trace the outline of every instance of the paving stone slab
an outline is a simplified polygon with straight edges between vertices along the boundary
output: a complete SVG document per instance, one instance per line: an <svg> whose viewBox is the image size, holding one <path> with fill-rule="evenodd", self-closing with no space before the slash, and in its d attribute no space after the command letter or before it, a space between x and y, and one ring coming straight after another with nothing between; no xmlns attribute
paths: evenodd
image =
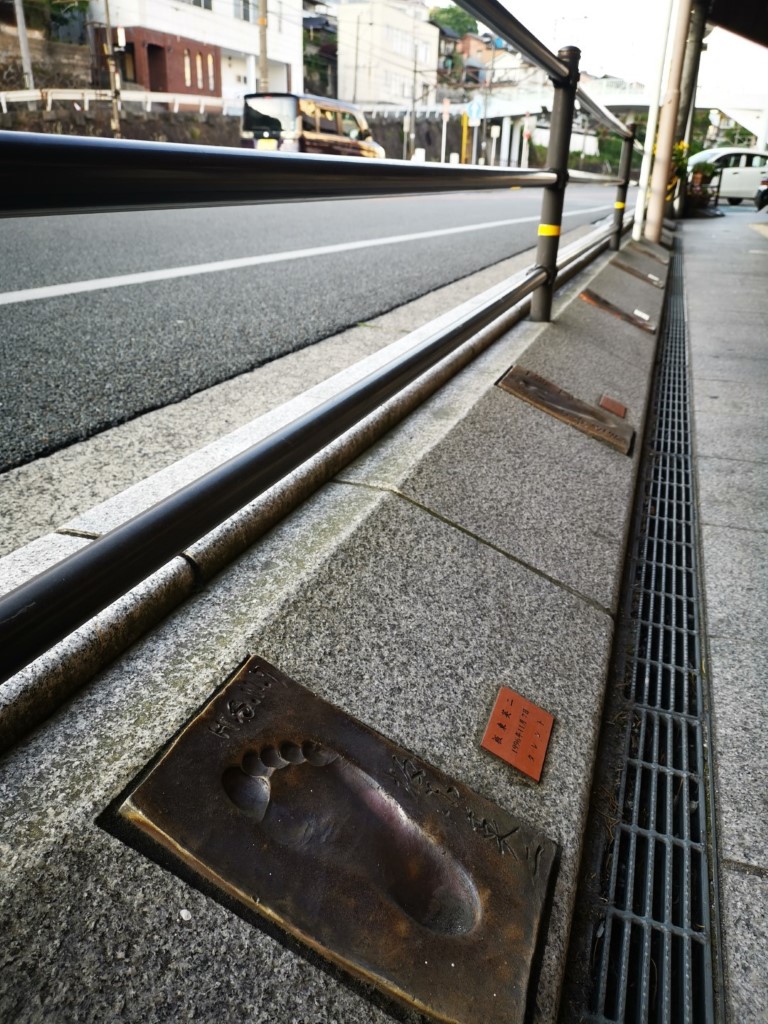
<svg viewBox="0 0 768 1024"><path fill-rule="evenodd" d="M586 338L592 345L604 352L640 369L649 370L653 366L657 344L657 334L651 334L606 312L600 311L583 301L572 304L558 321L576 337Z"/></svg>
<svg viewBox="0 0 768 1024"><path fill-rule="evenodd" d="M768 751L765 741L768 730L768 703L765 696L765 681L768 676L768 646L764 643L751 643L713 638L710 644L710 668L714 729L713 760L717 782L715 799L718 818L718 840L721 857L768 871Z"/></svg>
<svg viewBox="0 0 768 1024"><path fill-rule="evenodd" d="M663 285L666 281L668 273L668 266L661 265L658 261L649 254L633 248L629 245L624 247L614 259L613 264L616 269L620 269L617 264L621 263L631 268L641 274L648 275Z"/></svg>
<svg viewBox="0 0 768 1024"><path fill-rule="evenodd" d="M399 489L412 500L605 608L615 609L628 507L633 485L633 460L494 387L404 481Z"/></svg>
<svg viewBox="0 0 768 1024"><path fill-rule="evenodd" d="M562 845L563 852L543 963L536 1021L554 1021L579 857L612 629L611 619L460 531L403 501L349 485L333 485L220 576L216 589L202 594L128 653L4 759L0 799L5 824L3 926L6 960L0 983L0 1009L12 1019L111 1020L193 1019L203 1021L386 1021L391 1011L368 989L302 955L105 833L94 821L160 747L250 650L259 653L320 694L526 820ZM500 684L510 685L555 713L556 723L541 785L537 787L479 748L479 740Z"/></svg>
<svg viewBox="0 0 768 1024"><path fill-rule="evenodd" d="M760 416L765 415L766 395L765 383L752 381L709 380L705 378L694 378L694 406L697 422L707 417ZM727 427L727 419L723 419L723 425Z"/></svg>
<svg viewBox="0 0 768 1024"><path fill-rule="evenodd" d="M768 1024L768 975L765 966L768 961L768 879L724 865L721 872L721 898L725 938L726 980L725 987L726 1024Z"/></svg>
<svg viewBox="0 0 768 1024"><path fill-rule="evenodd" d="M727 526L743 529L768 531L768 474L764 464L705 457L700 455L697 462L701 522L711 525Z"/></svg>
<svg viewBox="0 0 768 1024"><path fill-rule="evenodd" d="M747 381L768 383L768 346L764 350L763 358L751 358L745 353L739 357L729 356L724 353L710 354L703 352L698 347L693 354L691 364L694 378L701 381Z"/></svg>
<svg viewBox="0 0 768 1024"><path fill-rule="evenodd" d="M768 589L765 584L768 573L768 534L749 530L703 524L701 532L702 540L708 631L710 636L737 638L761 641L765 636L765 624L768 619Z"/></svg>
<svg viewBox="0 0 768 1024"><path fill-rule="evenodd" d="M768 415L752 415L714 416L708 417L697 414L695 418L695 443L698 455L724 459L730 459L765 464L768 460Z"/></svg>
<svg viewBox="0 0 768 1024"><path fill-rule="evenodd" d="M654 324L658 325L663 304L665 292L648 282L643 281L610 263L600 273L589 287L601 296L613 303L627 313L632 314L638 309L647 315Z"/></svg>

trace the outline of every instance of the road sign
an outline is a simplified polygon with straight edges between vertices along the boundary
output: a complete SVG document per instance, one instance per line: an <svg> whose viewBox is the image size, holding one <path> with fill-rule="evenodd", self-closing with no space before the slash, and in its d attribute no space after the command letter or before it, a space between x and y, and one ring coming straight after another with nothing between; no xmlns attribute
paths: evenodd
<svg viewBox="0 0 768 1024"><path fill-rule="evenodd" d="M477 127L480 125L482 116L482 104L478 99L474 99L467 105L467 112L470 127Z"/></svg>

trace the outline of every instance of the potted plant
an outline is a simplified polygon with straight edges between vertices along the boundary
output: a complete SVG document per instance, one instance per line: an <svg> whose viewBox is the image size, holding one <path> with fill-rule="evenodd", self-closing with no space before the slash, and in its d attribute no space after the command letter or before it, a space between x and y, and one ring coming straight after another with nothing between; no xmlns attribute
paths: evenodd
<svg viewBox="0 0 768 1024"><path fill-rule="evenodd" d="M711 182L716 172L715 165L705 162L701 162L693 165L689 173L686 187L685 206L686 213L709 206L716 193L711 186Z"/></svg>

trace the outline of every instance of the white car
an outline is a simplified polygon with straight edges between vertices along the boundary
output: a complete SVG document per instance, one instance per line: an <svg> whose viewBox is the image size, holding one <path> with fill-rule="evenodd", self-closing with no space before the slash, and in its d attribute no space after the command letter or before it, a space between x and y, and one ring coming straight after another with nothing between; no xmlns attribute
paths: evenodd
<svg viewBox="0 0 768 1024"><path fill-rule="evenodd" d="M732 147L734 148L715 148L702 151L691 156L687 165L689 175L694 169L696 164L707 163L714 165L717 171L721 171L719 198L725 200L732 205L737 205L745 199L753 199L768 166L768 152L755 149ZM717 184L717 175L712 180L713 186Z"/></svg>

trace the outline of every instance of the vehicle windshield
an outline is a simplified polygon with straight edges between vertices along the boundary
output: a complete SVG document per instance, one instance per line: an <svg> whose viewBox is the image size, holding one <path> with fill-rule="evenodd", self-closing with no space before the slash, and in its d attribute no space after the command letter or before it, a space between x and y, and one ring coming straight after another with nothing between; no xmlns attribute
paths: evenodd
<svg viewBox="0 0 768 1024"><path fill-rule="evenodd" d="M297 98L292 96L278 96L257 95L245 97L245 101L243 117L243 130L248 131L269 132L294 131L297 113Z"/></svg>

